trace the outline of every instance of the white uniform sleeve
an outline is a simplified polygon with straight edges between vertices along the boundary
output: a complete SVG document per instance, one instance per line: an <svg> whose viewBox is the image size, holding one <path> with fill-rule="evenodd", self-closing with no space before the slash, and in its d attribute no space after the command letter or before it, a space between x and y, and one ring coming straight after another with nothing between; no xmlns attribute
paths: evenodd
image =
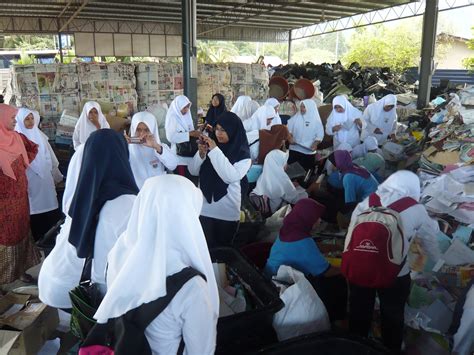
<svg viewBox="0 0 474 355"><path fill-rule="evenodd" d="M185 131L181 126L179 126L175 118L169 118L167 117L165 124L165 128L166 136L167 140L171 143L177 144L179 143L188 142L190 139L189 132Z"/></svg>
<svg viewBox="0 0 474 355"><path fill-rule="evenodd" d="M282 198L285 201L291 204L294 204L303 198L307 198L309 196L308 195L304 189L300 187L296 188L291 186L289 184Z"/></svg>
<svg viewBox="0 0 474 355"><path fill-rule="evenodd" d="M333 129L334 125L332 118L332 114L331 114L328 119L326 123L326 134L332 136L334 135Z"/></svg>
<svg viewBox="0 0 474 355"><path fill-rule="evenodd" d="M205 159L202 159L199 154L199 150L188 164L188 169L191 175L196 176L198 176L200 171L201 166L203 163Z"/></svg>
<svg viewBox="0 0 474 355"><path fill-rule="evenodd" d="M287 121L287 127L290 133L293 134L294 125L294 121L293 117L291 118Z"/></svg>
<svg viewBox="0 0 474 355"><path fill-rule="evenodd" d="M63 180L63 176L59 169L59 162L50 144L49 143L47 136L42 132L41 132L43 136L46 145L47 145L50 155L52 163L52 173L53 179L56 184L62 181Z"/></svg>
<svg viewBox="0 0 474 355"><path fill-rule="evenodd" d="M371 111L370 106L365 109L362 117L363 123L363 129L365 129L367 133L367 136L372 135L377 127L373 115L371 115Z"/></svg>
<svg viewBox="0 0 474 355"><path fill-rule="evenodd" d="M73 146L75 150L81 145L79 135L78 126L76 125L73 135Z"/></svg>
<svg viewBox="0 0 474 355"><path fill-rule="evenodd" d="M246 132L250 132L256 130L258 130L257 119L255 116L252 116L252 117L244 121L243 120L243 125Z"/></svg>
<svg viewBox="0 0 474 355"><path fill-rule="evenodd" d="M324 128L320 118L318 117L316 125L315 138L314 136L313 142L315 141L319 141L321 142L324 138Z"/></svg>
<svg viewBox="0 0 474 355"><path fill-rule="evenodd" d="M228 159L224 154L219 148L220 147L216 147L209 152L208 151L208 155L214 168L221 179L227 184L229 184L240 181L247 173L251 165L251 159L245 159L235 163L231 164Z"/></svg>
<svg viewBox="0 0 474 355"><path fill-rule="evenodd" d="M162 147L162 154L156 154L161 163L170 171L175 170L178 164L178 160L177 156L173 153L167 145L162 143L161 145Z"/></svg>
<svg viewBox="0 0 474 355"><path fill-rule="evenodd" d="M454 343L453 350L452 354L461 355L466 355L471 354L474 350L474 306L473 308L474 300L474 286L471 287L466 297L466 300L463 309L463 313L461 318L460 325L454 337Z"/></svg>

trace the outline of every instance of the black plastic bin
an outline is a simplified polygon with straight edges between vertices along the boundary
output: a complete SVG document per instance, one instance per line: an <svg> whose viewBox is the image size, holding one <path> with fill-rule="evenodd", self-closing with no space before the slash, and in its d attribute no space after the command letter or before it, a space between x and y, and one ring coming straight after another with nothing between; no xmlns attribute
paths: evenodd
<svg viewBox="0 0 474 355"><path fill-rule="evenodd" d="M388 354L388 351L381 345L373 341L359 337L340 333L328 332L316 333L305 335L298 337L266 347L255 353L269 355L311 355L315 354L322 355L371 355Z"/></svg>
<svg viewBox="0 0 474 355"><path fill-rule="evenodd" d="M228 247L210 249L211 258L213 262L225 263L238 277L244 286L257 302L255 309L248 311L225 317L219 318L217 328L217 339L216 354L230 354L251 352L278 341L274 330L272 326L273 315L281 309L284 305L279 296L278 289L255 268L251 262L236 249Z"/></svg>

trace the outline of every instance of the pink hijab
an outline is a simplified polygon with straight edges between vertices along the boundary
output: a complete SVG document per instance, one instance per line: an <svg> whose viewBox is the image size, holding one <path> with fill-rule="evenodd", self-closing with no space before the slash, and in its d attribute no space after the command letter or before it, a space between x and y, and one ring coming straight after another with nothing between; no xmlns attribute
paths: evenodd
<svg viewBox="0 0 474 355"><path fill-rule="evenodd" d="M29 166L29 160L22 138L17 132L8 130L7 126L12 116L16 116L17 109L9 105L4 104L0 104L0 166L2 173L15 180L17 179L11 166L14 161L22 154L26 166Z"/></svg>
<svg viewBox="0 0 474 355"><path fill-rule="evenodd" d="M310 237L313 226L321 217L325 211L326 207L323 205L309 198L304 198L297 202L290 213L284 218L282 227L280 231L279 237L282 242L295 242Z"/></svg>

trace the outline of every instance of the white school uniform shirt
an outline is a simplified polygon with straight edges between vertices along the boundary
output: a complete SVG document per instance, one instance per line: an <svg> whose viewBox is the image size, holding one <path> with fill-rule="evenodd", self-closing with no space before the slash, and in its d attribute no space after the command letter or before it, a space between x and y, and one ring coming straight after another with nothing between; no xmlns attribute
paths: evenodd
<svg viewBox="0 0 474 355"><path fill-rule="evenodd" d="M335 97L333 100L333 109L326 123L326 134L333 136L333 144L334 148L338 147L341 143L347 143L354 147L360 143L360 134L359 129L355 121L357 119L361 119L363 124L362 129L365 127L365 122L362 117L362 113L351 104L344 96L340 95ZM339 113L334 110L335 105L339 105L345 109L344 113ZM339 125L343 126L338 132L333 132L333 128Z"/></svg>
<svg viewBox="0 0 474 355"><path fill-rule="evenodd" d="M302 189L297 189L293 184L284 169L288 159L288 154L280 150L272 150L265 158L262 173L258 179L256 186L252 193L262 196L268 196L271 210L274 212L281 206L284 201L293 204L299 200L308 197L307 193Z"/></svg>
<svg viewBox="0 0 474 355"><path fill-rule="evenodd" d="M78 285L81 277L85 259L78 257L75 247L68 240L72 219L68 215L56 240L56 245L43 263L38 279L39 297L42 302L52 307L59 308L72 308L69 296L69 291ZM136 197L135 195L122 195L112 200L106 202L100 211L94 247L94 258L92 262L91 280L98 285L100 290L105 294L106 286L105 276L107 261L107 255L126 228L133 203Z"/></svg>
<svg viewBox="0 0 474 355"><path fill-rule="evenodd" d="M165 124L166 138L171 144L171 151L176 155L176 144L187 142L190 140L189 132L194 130L194 125L190 111L188 111L184 116L181 112L182 109L192 102L184 95L178 95L172 102L166 114ZM185 157L177 156L178 161L178 165L188 165L192 158L190 157Z"/></svg>
<svg viewBox="0 0 474 355"><path fill-rule="evenodd" d="M129 311L166 295L166 278L189 266L205 275L207 282L202 277L194 277L184 285L161 314L146 328L145 333L153 354L176 354L182 336L185 343L184 354L214 354L217 322L219 310L219 299L216 282L208 249L203 231L199 221L199 216L202 204L202 193L186 178L174 175L163 175L148 179L137 197L133 206L127 228L109 254L107 280L108 291L94 317L100 323L105 323L108 319L118 317Z"/></svg>
<svg viewBox="0 0 474 355"><path fill-rule="evenodd" d="M380 146L385 143L388 136L396 132L397 124L397 111L396 113L397 97L391 94L384 97L380 100L367 106L364 112L363 116L366 126L362 133L362 137L372 136L376 138ZM388 105L392 105L396 106L392 110L385 112L383 108ZM374 133L374 132L377 127L384 133L380 134Z"/></svg>
<svg viewBox="0 0 474 355"><path fill-rule="evenodd" d="M471 287L466 296L466 299L463 308L463 313L461 318L460 325L454 337L454 343L453 350L452 354L461 355L471 355L474 351L474 286Z"/></svg>
<svg viewBox="0 0 474 355"><path fill-rule="evenodd" d="M378 187L376 193L381 199L382 206L387 206L395 202L404 197L411 197L418 201L420 197L420 183L418 178L414 173L404 170L400 170L393 174ZM405 255L407 254L413 237L419 233L425 238L430 238L436 241L436 235L439 231L439 226L436 220L432 219L428 214L424 206L419 203L411 207L400 213L402 227L405 244ZM353 221L357 215L363 212L369 208L368 197L358 204L353 212L351 220ZM408 262L405 263L397 277L408 275L410 271Z"/></svg>
<svg viewBox="0 0 474 355"><path fill-rule="evenodd" d="M232 165L218 146L207 153L215 170L221 179L228 185L227 194L218 201L213 201L210 203L204 198L201 214L203 216L228 221L236 221L240 220L241 195L241 190L240 181L247 173L251 165L251 159L244 159L233 164ZM204 161L197 152L193 159L188 167L190 173L195 176L199 175L200 168Z"/></svg>
<svg viewBox="0 0 474 355"><path fill-rule="evenodd" d="M128 144L130 155L130 163L134 177L138 187L141 189L146 179L154 176L158 176L166 173L166 169L171 171L175 169L178 163L178 159L177 157L166 144L161 143L157 125L155 118L150 112L140 112L133 115L130 132L132 137L136 137L136 130L139 123L144 123L153 135L158 144L160 144L162 148L162 153L158 154L155 149L138 144Z"/></svg>
<svg viewBox="0 0 474 355"><path fill-rule="evenodd" d="M324 128L315 102L311 99L307 99L300 102L305 105L306 113L302 114L300 110L293 117L288 120L288 130L293 136L294 141L299 144L291 144L289 149L295 151L305 154L309 154L309 151L303 147L311 148L312 144L316 141L322 141L324 137Z"/></svg>
<svg viewBox="0 0 474 355"><path fill-rule="evenodd" d="M31 215L39 214L54 210L58 208L58 204L55 183L62 181L63 176L58 168L59 163L48 141L47 137L38 127L40 119L39 112L24 108L20 108L16 117L17 123L15 129L18 132L23 134L30 140L38 145L38 153L26 171L26 175L28 180L28 195ZM24 120L31 113L34 118L34 125L32 129L27 129L24 124Z"/></svg>
<svg viewBox="0 0 474 355"><path fill-rule="evenodd" d="M85 143L90 135L97 130L96 126L88 119L89 111L93 108L97 109L99 124L101 129L110 128L109 124L102 112L100 105L94 101L87 101L84 106L81 114L76 124L73 135L73 144L75 151L81 145Z"/></svg>

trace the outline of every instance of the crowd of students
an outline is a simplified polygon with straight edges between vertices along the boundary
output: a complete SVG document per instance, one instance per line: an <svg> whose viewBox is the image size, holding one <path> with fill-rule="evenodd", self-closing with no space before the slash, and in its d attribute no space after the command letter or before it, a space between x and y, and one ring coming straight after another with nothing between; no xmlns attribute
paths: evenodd
<svg viewBox="0 0 474 355"><path fill-rule="evenodd" d="M280 265L289 265L307 275L326 307L332 321L347 318L345 304L349 304L349 331L367 337L376 294L380 300L383 343L394 352L399 352L402 346L403 310L410 288L408 263L404 265L392 286L378 289L347 283L338 268L329 265L313 238L313 232L321 220L332 222L345 218L348 223L369 208L369 201L375 194L384 206L388 206L407 196L416 202L400 213L405 249L418 229L431 230L435 235L439 228L420 203L420 181L416 175L407 171L398 171L385 180L384 160L378 147L388 139L395 139L396 122L396 97L390 95L371 105L362 113L343 96L335 96L331 113L324 125L315 102L309 98L298 103L298 112L283 126L277 99L270 98L261 107L248 96L240 96L229 111L222 94L214 94L203 122L195 126L190 112L191 102L186 96L175 97L166 115L165 130L170 146L161 142L156 120L150 112L139 112L133 116L129 133L122 134L111 130L97 102L87 102L77 123L73 138L75 152L69 164L62 203L65 218L53 249L43 262L38 281L40 300L54 308L71 309L70 291L79 283L86 258L92 260L91 278L104 297L95 317L101 324L167 295L167 279L190 267L200 273L184 285L165 309L146 329L145 334L153 353L176 353L183 339L187 354L210 354L214 352L219 305L218 292L208 249L217 246L232 246L239 227L242 203L248 199L264 216L269 216L285 204L292 205L268 257L264 272L269 277L275 275ZM26 270L40 262L40 255L34 244L59 218L55 184L62 180L57 160L46 137L39 129L39 116L37 111L0 104L0 283L5 284L20 278L25 281L32 281ZM314 185L304 187L290 179L284 170L296 161L306 170L327 174L328 192L315 194ZM333 151L325 166L317 165L314 152L321 147L325 134L333 138Z"/></svg>

